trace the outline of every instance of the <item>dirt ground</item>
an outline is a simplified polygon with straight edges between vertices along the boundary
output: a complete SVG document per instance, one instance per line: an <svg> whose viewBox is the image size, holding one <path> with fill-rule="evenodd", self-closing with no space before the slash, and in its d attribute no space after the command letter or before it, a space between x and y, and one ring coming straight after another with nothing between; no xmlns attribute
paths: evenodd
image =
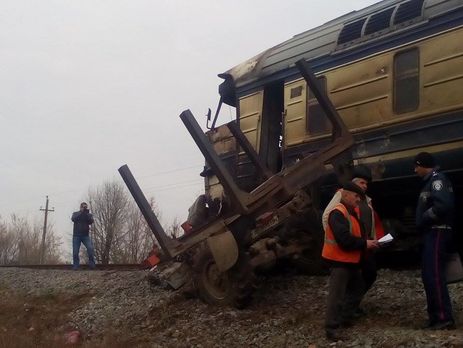
<svg viewBox="0 0 463 348"><path fill-rule="evenodd" d="M327 291L327 277L311 277L294 274L278 275L263 278L254 300L248 308L241 310L225 307L211 307L194 298L189 298L181 291L174 292L151 285L144 279L146 275L143 271L103 274L105 272L35 271L0 271L0 347L65 347L65 334L77 329L81 335L80 347L307 347L463 347L463 283L450 285L455 315L459 329L452 331L427 331L419 329L426 319L424 294L418 271L400 271L381 270L377 281L364 301L363 307L367 314L356 322L354 326L343 331L344 341L330 342L324 338L323 323L324 309Z"/></svg>
<svg viewBox="0 0 463 348"><path fill-rule="evenodd" d="M57 296L52 293L41 296L34 297L26 296L16 293L10 289L2 288L0 291L0 347L43 347L58 344L64 344L63 338L65 327L60 328L67 320L66 315L76 307L86 301L86 297L81 295L75 296Z"/></svg>

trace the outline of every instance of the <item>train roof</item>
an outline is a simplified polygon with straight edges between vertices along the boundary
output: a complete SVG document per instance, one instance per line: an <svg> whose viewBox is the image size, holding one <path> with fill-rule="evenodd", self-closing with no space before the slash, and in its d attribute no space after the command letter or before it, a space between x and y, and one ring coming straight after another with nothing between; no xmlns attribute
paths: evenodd
<svg viewBox="0 0 463 348"><path fill-rule="evenodd" d="M303 58L309 61L329 56L341 55L345 52L349 51L386 37L394 36L426 23L431 19L454 10L463 6L463 0L384 0L360 10L354 11L297 35L286 41L263 52L232 68L219 76L228 79L232 78L235 89L271 76L281 71L290 69L298 59Z"/></svg>

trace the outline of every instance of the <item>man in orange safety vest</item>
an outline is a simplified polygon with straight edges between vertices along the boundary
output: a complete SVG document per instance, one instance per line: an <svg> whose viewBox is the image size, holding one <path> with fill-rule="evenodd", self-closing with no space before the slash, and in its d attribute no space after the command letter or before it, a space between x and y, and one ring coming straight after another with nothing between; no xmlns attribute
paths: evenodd
<svg viewBox="0 0 463 348"><path fill-rule="evenodd" d="M348 324L359 301L364 293L364 284L360 268L360 261L363 253L368 250L378 249L378 239L367 239L363 224L361 224L355 211L364 193L359 186L351 182L346 182L341 193L341 200L329 214L327 227L325 233L325 239L322 252L322 256L330 265L329 291L327 302L325 325L326 335L329 340L338 340L337 330L341 327Z"/></svg>

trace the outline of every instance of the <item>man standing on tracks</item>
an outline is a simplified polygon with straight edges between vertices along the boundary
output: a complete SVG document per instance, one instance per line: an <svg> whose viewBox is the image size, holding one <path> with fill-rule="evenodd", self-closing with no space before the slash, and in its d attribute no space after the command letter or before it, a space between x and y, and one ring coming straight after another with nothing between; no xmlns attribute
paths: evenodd
<svg viewBox="0 0 463 348"><path fill-rule="evenodd" d="M414 159L415 173L422 178L422 189L418 199L416 211L416 226L422 237L423 244L422 259L422 279L426 295L429 320L424 328L434 330L455 329L455 324L452 313L451 302L445 278L445 260L451 243L454 208L454 196L452 184L444 174L438 172L433 156L426 152L420 152Z"/></svg>
<svg viewBox="0 0 463 348"><path fill-rule="evenodd" d="M80 247L81 243L84 244L87 250L89 261L89 268L95 268L94 251L93 247L92 242L89 235L90 226L94 221L92 214L89 212L87 203L83 202L80 205L80 210L73 213L71 219L74 223L73 232L73 270L78 270L80 262L79 257Z"/></svg>
<svg viewBox="0 0 463 348"><path fill-rule="evenodd" d="M377 240L369 240L364 237L363 228L355 211L364 192L356 184L349 182L343 186L341 193L341 200L329 214L328 221L322 253L322 257L330 263L329 291L327 302L325 327L327 339L338 340L337 331L342 325L348 325L356 305L364 293L364 283L360 269L360 262L362 254L366 251L378 248Z"/></svg>

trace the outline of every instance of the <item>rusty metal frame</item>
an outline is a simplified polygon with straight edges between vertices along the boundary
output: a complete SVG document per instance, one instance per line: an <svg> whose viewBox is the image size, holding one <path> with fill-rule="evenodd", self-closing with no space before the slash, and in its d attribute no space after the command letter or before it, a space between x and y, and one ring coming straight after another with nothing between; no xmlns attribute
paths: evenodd
<svg viewBox="0 0 463 348"><path fill-rule="evenodd" d="M217 176L225 191L232 201L233 206L237 208L239 212L246 214L248 212L246 204L248 194L240 189L235 182L216 152L194 117L190 110L186 110L181 113L180 118L186 127L193 139L205 158L208 164L212 169L215 175Z"/></svg>
<svg viewBox="0 0 463 348"><path fill-rule="evenodd" d="M162 249L166 253L168 257L173 257L174 255L172 251L174 247L178 245L178 242L169 237L165 232L147 200L127 165L123 165L118 170L126 185L131 193L141 212L144 217Z"/></svg>
<svg viewBox="0 0 463 348"><path fill-rule="evenodd" d="M226 193L231 199L236 210L236 214L226 219L219 218L187 235L174 240L166 235L145 197L136 183L127 166L120 167L119 171L153 232L165 253L171 257L178 255L211 236L231 230L235 234L234 226L241 226L240 221L244 221L244 225L263 212L280 207L291 199L297 191L315 181L324 174L326 163L341 155L353 145L353 138L328 97L318 87L316 78L305 60L299 60L296 65L332 124L332 140L330 144L293 165L272 176L251 192L247 193L239 189L195 119L190 110L183 111L180 116L195 142L224 187ZM267 174L264 166L259 164L258 156L252 146L248 146L240 135L241 131L236 133L240 145L259 170Z"/></svg>
<svg viewBox="0 0 463 348"><path fill-rule="evenodd" d="M325 112L333 127L332 132L332 141L338 138L349 138L349 131L345 124L336 110L334 106L331 101L321 88L319 88L319 83L316 77L310 68L308 64L304 59L299 59L295 64L298 69L310 88L312 92L316 98L319 104Z"/></svg>
<svg viewBox="0 0 463 348"><path fill-rule="evenodd" d="M260 158L257 153L254 149L249 141L241 130L236 122L232 121L227 124L227 126L239 145L241 147L257 170L261 178L265 180L271 177L272 175L271 171L263 164Z"/></svg>

